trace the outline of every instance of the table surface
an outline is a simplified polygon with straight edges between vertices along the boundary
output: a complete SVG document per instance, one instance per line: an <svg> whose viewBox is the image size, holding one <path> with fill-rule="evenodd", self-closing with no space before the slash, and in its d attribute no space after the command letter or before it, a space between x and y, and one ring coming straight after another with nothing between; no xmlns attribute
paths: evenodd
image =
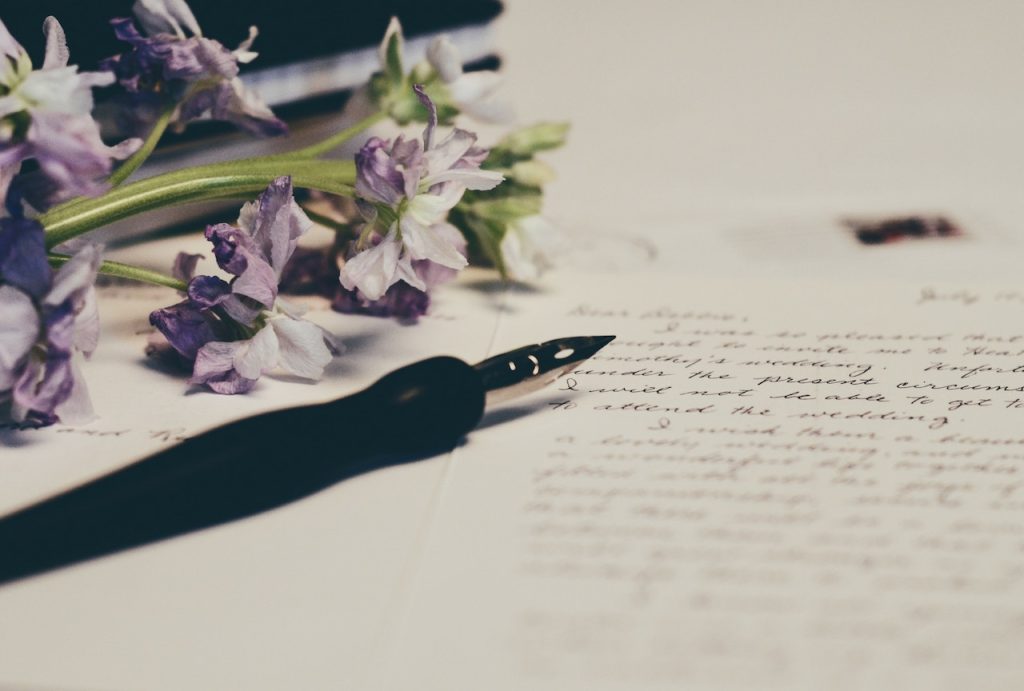
<svg viewBox="0 0 1024 691"><path fill-rule="evenodd" d="M549 157L561 176L550 188L547 211L573 235L599 237L607 251L597 259L582 251L574 263L652 264L659 270L745 270L893 275L905 272L959 278L1003 272L1012 277L1020 255L1016 216L1022 211L1024 87L1024 5L1010 1L974 2L731 2L511 0L496 30L507 73L507 92L523 122L564 118L574 123L569 147ZM358 686L381 661L401 597L415 577L417 537L427 528L446 469L445 457L356 478L307 503L177 544L165 545L0 590L0 685L31 683L40 688L249 688ZM972 221L978 241L954 246L911 245L868 256L854 248L837 255L829 243L808 242L822 262L779 250L768 241L783 227L814 226L836 213L944 211ZM328 550L339 556L316 574L299 569L303 555ZM239 557L229 564L217 559L228 543ZM642 252L646 240L657 252Z"/></svg>

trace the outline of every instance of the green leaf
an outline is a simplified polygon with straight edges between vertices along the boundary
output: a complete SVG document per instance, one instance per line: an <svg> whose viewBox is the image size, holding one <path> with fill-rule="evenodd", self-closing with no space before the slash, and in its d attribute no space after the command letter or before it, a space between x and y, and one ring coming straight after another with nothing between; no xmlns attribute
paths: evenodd
<svg viewBox="0 0 1024 691"><path fill-rule="evenodd" d="M506 278L507 274L500 247L500 243L506 230L504 225L491 221L485 220L479 217L453 210L449 220L458 227L472 234L471 238L482 252L498 271L502 278Z"/></svg>
<svg viewBox="0 0 1024 691"><path fill-rule="evenodd" d="M535 193L481 200L472 203L470 207L472 212L484 219L498 222L504 224L526 216L536 215L540 213L542 205L542 198L540 194Z"/></svg>
<svg viewBox="0 0 1024 691"><path fill-rule="evenodd" d="M556 176L554 169L549 165L539 160L531 159L514 163L505 175L520 183L533 187L540 187L554 180Z"/></svg>
<svg viewBox="0 0 1024 691"><path fill-rule="evenodd" d="M393 17L385 34L383 50L383 58L385 72L389 81L394 85L400 84L404 78L404 70L402 62L403 42L403 36L401 26L397 19Z"/></svg>
<svg viewBox="0 0 1024 691"><path fill-rule="evenodd" d="M560 123L540 123L523 128L509 134L494 147L495 151L509 154L516 159L524 159L529 158L539 151L555 149L564 145L570 125L566 122Z"/></svg>

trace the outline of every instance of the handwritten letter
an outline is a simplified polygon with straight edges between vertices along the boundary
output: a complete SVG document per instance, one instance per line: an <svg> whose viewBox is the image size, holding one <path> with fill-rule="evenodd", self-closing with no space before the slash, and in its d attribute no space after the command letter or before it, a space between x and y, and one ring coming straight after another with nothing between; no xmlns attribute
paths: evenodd
<svg viewBox="0 0 1024 691"><path fill-rule="evenodd" d="M496 347L519 345L523 338L615 333L617 340L527 406L524 416L480 430L459 450L396 654L392 688L671 689L1024 688L1024 300L1014 291L898 287L723 284L622 276L573 280L552 295L511 295Z"/></svg>

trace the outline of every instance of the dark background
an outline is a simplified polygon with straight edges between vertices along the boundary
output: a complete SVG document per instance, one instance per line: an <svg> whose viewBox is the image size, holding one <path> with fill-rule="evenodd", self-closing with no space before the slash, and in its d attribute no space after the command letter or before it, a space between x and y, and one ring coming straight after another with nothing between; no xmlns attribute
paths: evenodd
<svg viewBox="0 0 1024 691"><path fill-rule="evenodd" d="M249 25L256 25L261 33L253 48L260 53L258 65L264 67L331 55L378 44L392 15L399 17L408 36L433 33L462 26L486 23L501 12L500 0L396 0L370 1L336 0L248 0L243 2L195 2L189 3L205 36L217 39L232 49L246 37ZM38 0L37 2L11 3L0 12L0 17L13 35L29 52L36 66L41 64L44 44L41 26L45 16L53 15L61 22L67 34L72 63L91 70L99 60L122 51L124 46L114 38L109 22L112 17L131 16L132 0Z"/></svg>

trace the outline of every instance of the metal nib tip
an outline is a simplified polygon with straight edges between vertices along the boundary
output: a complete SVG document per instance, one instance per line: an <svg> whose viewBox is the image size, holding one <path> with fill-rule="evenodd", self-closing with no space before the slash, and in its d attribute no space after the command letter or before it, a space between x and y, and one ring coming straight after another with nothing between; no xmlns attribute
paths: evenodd
<svg viewBox="0 0 1024 691"><path fill-rule="evenodd" d="M522 347L487 359L477 364L475 368L480 374L488 395L488 403L506 400L541 388L573 369L581 362L592 356L613 340L616 336L578 336L550 340L540 344Z"/></svg>

